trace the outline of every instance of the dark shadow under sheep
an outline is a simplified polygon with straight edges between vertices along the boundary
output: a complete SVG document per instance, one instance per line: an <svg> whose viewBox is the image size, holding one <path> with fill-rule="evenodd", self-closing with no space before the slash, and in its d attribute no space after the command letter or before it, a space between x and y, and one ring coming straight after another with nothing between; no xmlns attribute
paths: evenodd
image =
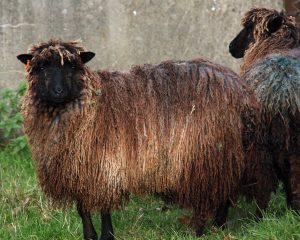
<svg viewBox="0 0 300 240"><path fill-rule="evenodd" d="M274 167L279 178L283 181L287 199L287 203L295 210L300 210L300 97L300 50L299 46L300 34L300 29L293 17L289 17L283 12L279 12L273 9L255 8L247 12L242 20L243 29L231 43L229 48L232 55L237 58L244 57L241 69L242 79L248 83L254 91L262 106L262 119L264 127L263 131L268 133L265 142L273 156Z"/></svg>
<svg viewBox="0 0 300 240"><path fill-rule="evenodd" d="M226 68L201 59L186 61L167 61L157 65L149 65L135 66L128 72L91 71L85 64L95 55L91 52L87 52L75 42L51 41L30 47L29 54L19 54L18 59L26 64L28 87L22 103L22 112L24 119L24 129L29 138L29 142L36 165L38 179L43 191L57 204L66 206L75 202L83 223L84 239L96 239L97 235L91 220L90 211L95 210L101 211L102 221L101 239L114 239L110 212L121 207L128 199L129 193L142 194L154 194L172 196L172 201L182 207L192 208L194 212L191 225L198 236L202 235L204 223L215 214L218 223L223 222L223 212L217 209L228 204L228 199L235 199L243 177L248 168L256 168L259 164L244 154L246 150L252 157L251 132L247 132L249 126L255 122L255 116L250 117L257 106L254 96L233 72Z"/></svg>

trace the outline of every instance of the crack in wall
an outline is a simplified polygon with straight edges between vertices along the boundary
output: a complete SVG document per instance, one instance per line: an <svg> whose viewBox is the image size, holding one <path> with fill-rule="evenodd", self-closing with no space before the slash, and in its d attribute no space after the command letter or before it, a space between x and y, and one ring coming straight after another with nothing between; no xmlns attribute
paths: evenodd
<svg viewBox="0 0 300 240"><path fill-rule="evenodd" d="M14 25L12 24L7 23L9 24L4 24L0 25L0 28L18 28L24 26L34 26L37 24L29 23L19 23Z"/></svg>

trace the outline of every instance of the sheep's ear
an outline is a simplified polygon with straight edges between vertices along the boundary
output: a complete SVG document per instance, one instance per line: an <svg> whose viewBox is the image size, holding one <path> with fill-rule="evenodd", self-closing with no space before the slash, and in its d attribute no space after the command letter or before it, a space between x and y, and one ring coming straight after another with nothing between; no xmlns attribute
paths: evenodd
<svg viewBox="0 0 300 240"><path fill-rule="evenodd" d="M82 63L86 63L92 59L95 55L95 53L86 51L87 52L80 52L80 55Z"/></svg>
<svg viewBox="0 0 300 240"><path fill-rule="evenodd" d="M283 23L283 17L279 15L280 16L277 16L269 21L267 25L268 31L269 33L273 33L280 29Z"/></svg>
<svg viewBox="0 0 300 240"><path fill-rule="evenodd" d="M30 61L33 57L33 55L29 54L21 54L16 57L24 64L27 64L29 60Z"/></svg>

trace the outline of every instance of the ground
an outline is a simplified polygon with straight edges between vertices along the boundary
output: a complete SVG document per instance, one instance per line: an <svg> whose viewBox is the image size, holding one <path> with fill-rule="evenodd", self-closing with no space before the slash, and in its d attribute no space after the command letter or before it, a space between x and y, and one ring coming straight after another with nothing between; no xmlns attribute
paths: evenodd
<svg viewBox="0 0 300 240"><path fill-rule="evenodd" d="M82 239L81 222L74 207L68 210L54 209L41 192L37 184L34 166L28 151L12 155L10 149L2 149L0 153L0 239L35 239L59 239L63 240L74 239ZM132 196L128 205L121 211L116 211L112 216L117 240L143 240L147 239L156 240L196 240L191 230L184 224L185 216L191 214L187 211L180 210L174 206L166 206L161 200L150 197L140 198ZM231 209L227 228L223 231L208 224L202 240L231 240L235 239L250 240L300 240L300 217L286 208L283 192L281 188L273 196L269 207L261 222L255 222L252 214L255 208L255 204L247 204L242 198L235 209ZM94 220L99 233L99 216L94 213Z"/></svg>

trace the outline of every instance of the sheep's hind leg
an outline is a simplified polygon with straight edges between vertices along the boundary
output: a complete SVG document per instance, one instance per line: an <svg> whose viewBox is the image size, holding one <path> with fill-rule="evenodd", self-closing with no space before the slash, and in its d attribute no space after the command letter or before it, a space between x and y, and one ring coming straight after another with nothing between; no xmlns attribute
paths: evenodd
<svg viewBox="0 0 300 240"><path fill-rule="evenodd" d="M79 204L77 206L77 210L82 220L83 227L83 231L84 239L87 240L96 240L98 239L97 234L94 228L92 221L91 216L89 211L85 211L82 206L83 205Z"/></svg>
<svg viewBox="0 0 300 240"><path fill-rule="evenodd" d="M193 215L193 216L191 220L191 226L195 231L195 233L197 237L201 237L203 235L204 231L204 227L206 222L207 222L208 214L199 210L196 210Z"/></svg>
<svg viewBox="0 0 300 240"><path fill-rule="evenodd" d="M214 222L215 225L223 229L225 226L226 221L228 212L230 205L230 201L228 200L221 204L220 207L217 209L215 217Z"/></svg>
<svg viewBox="0 0 300 240"><path fill-rule="evenodd" d="M290 170L289 181L290 187L289 187L291 191L290 193L291 197L291 203L290 201L291 208L299 213L300 213L300 155L298 152L297 154L290 156L289 161L290 166Z"/></svg>
<svg viewBox="0 0 300 240"><path fill-rule="evenodd" d="M101 213L101 235L100 240L114 240L114 236L112 223L111 216L109 213Z"/></svg>
<svg viewBox="0 0 300 240"><path fill-rule="evenodd" d="M263 216L263 212L267 209L271 196L272 192L275 192L277 187L278 187L278 179L274 170L272 163L266 163L266 160L264 166L259 168L261 169L257 172L256 184L252 185L253 188L249 191L254 194L254 200L255 198L257 204L256 215L256 220L259 221Z"/></svg>

